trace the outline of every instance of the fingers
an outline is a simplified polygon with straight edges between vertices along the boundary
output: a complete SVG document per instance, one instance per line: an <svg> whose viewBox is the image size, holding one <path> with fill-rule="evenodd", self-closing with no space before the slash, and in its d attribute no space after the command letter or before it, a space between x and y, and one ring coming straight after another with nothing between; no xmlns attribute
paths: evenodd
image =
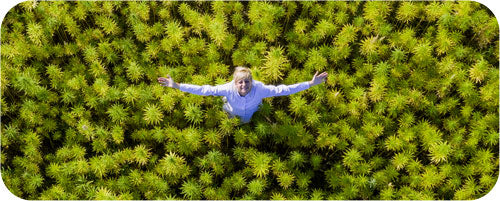
<svg viewBox="0 0 500 201"><path fill-rule="evenodd" d="M160 86L168 86L169 81L173 81L170 75L167 75L167 78L163 77L159 77L157 80L159 80L157 81L163 85Z"/></svg>
<svg viewBox="0 0 500 201"><path fill-rule="evenodd" d="M168 80L165 78L158 78L158 82L162 85L160 86L168 86Z"/></svg>
<svg viewBox="0 0 500 201"><path fill-rule="evenodd" d="M317 76L318 73L315 74L315 77L320 78L324 78L329 74L326 72L324 72L322 73L318 75Z"/></svg>
<svg viewBox="0 0 500 201"><path fill-rule="evenodd" d="M166 81L162 81L158 80L159 83L163 86L167 85L169 83Z"/></svg>
<svg viewBox="0 0 500 201"><path fill-rule="evenodd" d="M321 73L321 74L318 75L319 72L317 70L316 73L315 72L314 77L326 77L328 74L326 71Z"/></svg>
<svg viewBox="0 0 500 201"><path fill-rule="evenodd" d="M321 73L319 76L318 74L318 78L322 81L320 82L326 81L326 79L328 75L328 73L326 72Z"/></svg>

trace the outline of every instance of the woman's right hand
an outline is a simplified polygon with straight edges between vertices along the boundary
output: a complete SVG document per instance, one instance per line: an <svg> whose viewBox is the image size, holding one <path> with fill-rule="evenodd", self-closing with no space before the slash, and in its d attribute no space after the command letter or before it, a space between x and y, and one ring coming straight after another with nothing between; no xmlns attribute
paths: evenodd
<svg viewBox="0 0 500 201"><path fill-rule="evenodd" d="M161 86L165 86L173 88L177 88L177 89L179 88L179 84L174 82L174 80L169 76L171 75L167 75L167 78L163 77L158 78L158 82L162 84Z"/></svg>

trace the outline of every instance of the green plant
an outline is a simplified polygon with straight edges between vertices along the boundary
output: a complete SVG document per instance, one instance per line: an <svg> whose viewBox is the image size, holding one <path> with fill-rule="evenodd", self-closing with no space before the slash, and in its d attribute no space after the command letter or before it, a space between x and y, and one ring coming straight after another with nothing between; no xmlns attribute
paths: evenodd
<svg viewBox="0 0 500 201"><path fill-rule="evenodd" d="M184 114L186 118L188 121L193 123L194 124L200 124L203 119L203 114L199 107L191 104L187 106L186 110L184 110Z"/></svg>
<svg viewBox="0 0 500 201"><path fill-rule="evenodd" d="M287 58L283 56L284 52L283 48L279 47L271 47L269 51L266 54L265 59L266 57L266 61L264 64L262 72L264 80L270 81L274 81L278 80L282 78L283 74L282 72L288 69L290 64Z"/></svg>
<svg viewBox="0 0 500 201"><path fill-rule="evenodd" d="M181 188L182 192L181 192L184 196L184 198L191 199L200 199L202 194L202 188L197 182L193 180L189 180L189 181L184 182Z"/></svg>
<svg viewBox="0 0 500 201"><path fill-rule="evenodd" d="M264 190L266 187L266 181L262 179L258 178L249 182L247 186L248 188L248 190L251 194L258 195L262 194Z"/></svg>
<svg viewBox="0 0 500 201"><path fill-rule="evenodd" d="M161 111L156 104L150 105L149 103L144 109L144 119L147 123L148 124L156 124L160 123L160 122L163 117L163 115Z"/></svg>
<svg viewBox="0 0 500 201"><path fill-rule="evenodd" d="M294 175L286 172L281 174L280 174L277 179L279 183L279 185L285 189L289 188L292 184L295 178Z"/></svg>
<svg viewBox="0 0 500 201"><path fill-rule="evenodd" d="M269 162L270 163L272 159L268 154L264 153L257 153L251 157L248 162L251 167L252 167L253 171L252 171L255 176L260 177L260 178L266 176L269 172L270 166Z"/></svg>

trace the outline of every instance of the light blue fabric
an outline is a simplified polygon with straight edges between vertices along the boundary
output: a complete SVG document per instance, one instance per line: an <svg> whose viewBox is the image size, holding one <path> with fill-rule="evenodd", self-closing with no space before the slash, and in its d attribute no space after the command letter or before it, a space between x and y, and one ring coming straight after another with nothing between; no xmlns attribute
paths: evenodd
<svg viewBox="0 0 500 201"><path fill-rule="evenodd" d="M224 110L230 114L239 116L243 123L248 123L254 113L258 110L263 98L277 96L283 96L293 94L306 89L310 88L309 82L303 82L291 85L280 85L276 86L272 85L266 85L259 81L252 80L252 87L249 93L245 96L241 96L238 92L234 84L234 80L225 84L213 86L209 85L203 85L203 86L188 84L180 84L179 90L194 94L206 96L209 95L226 97L227 102L223 106Z"/></svg>

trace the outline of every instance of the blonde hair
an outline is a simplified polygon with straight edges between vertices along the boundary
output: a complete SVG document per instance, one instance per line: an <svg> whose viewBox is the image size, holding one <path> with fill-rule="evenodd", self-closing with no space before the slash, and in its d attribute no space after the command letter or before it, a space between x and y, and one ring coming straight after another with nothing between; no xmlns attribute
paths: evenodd
<svg viewBox="0 0 500 201"><path fill-rule="evenodd" d="M252 75L250 69L246 67L245 67L240 66L236 67L234 72L233 75L233 79L236 81L242 79L247 79L252 80Z"/></svg>

